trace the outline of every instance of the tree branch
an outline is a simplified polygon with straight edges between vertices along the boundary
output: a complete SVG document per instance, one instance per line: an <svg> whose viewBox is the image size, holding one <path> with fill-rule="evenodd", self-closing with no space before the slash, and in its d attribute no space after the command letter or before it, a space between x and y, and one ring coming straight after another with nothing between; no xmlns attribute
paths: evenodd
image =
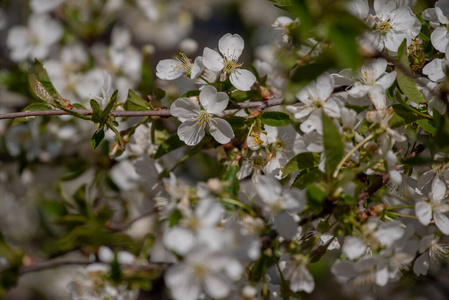
<svg viewBox="0 0 449 300"><path fill-rule="evenodd" d="M93 264L98 264L109 265L109 263L101 262L79 261L42 261L44 262L39 262L35 264L26 266L22 266L19 271L20 276L27 274L61 267L70 266L87 266ZM123 267L129 268L133 269L137 271L142 270L146 270L150 271L161 268L165 268L170 264L160 263L146 263L144 264L119 264Z"/></svg>
<svg viewBox="0 0 449 300"><path fill-rule="evenodd" d="M161 109L163 110L140 111L111 111L109 115L116 117L138 117L147 116L168 117L172 116L169 109ZM58 109L53 110L41 111L32 111L20 112L8 113L0 114L0 119L10 119L23 117L40 116L67 115L69 115L68 113ZM284 98L278 98L270 100L250 102L238 103L230 103L226 109L231 109L254 108L263 109L270 106L274 106L282 104ZM92 110L73 109L71 110L75 112L87 116L92 115Z"/></svg>

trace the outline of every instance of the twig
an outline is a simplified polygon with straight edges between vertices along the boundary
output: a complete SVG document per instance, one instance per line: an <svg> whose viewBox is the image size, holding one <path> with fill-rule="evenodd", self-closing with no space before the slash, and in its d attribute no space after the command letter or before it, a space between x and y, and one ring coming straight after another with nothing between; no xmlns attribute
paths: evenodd
<svg viewBox="0 0 449 300"><path fill-rule="evenodd" d="M169 109L161 109L163 110L140 111L111 111L109 115L116 117L138 117L147 116L168 117L172 116ZM58 109L53 110L41 111L32 111L20 112L8 113L0 114L0 119L10 119L23 117L42 116L65 115L69 115L68 113ZM282 104L284 98L279 98L270 100L240 103L233 103L229 104L227 109L231 109L254 108L263 109L270 106L274 106ZM92 110L72 109L76 113L87 116L92 115Z"/></svg>
<svg viewBox="0 0 449 300"><path fill-rule="evenodd" d="M107 224L108 229L109 229L113 231L123 231L129 228L131 225L140 220L157 212L155 209L153 209L135 218L123 223L111 223Z"/></svg>
<svg viewBox="0 0 449 300"><path fill-rule="evenodd" d="M35 264L26 266L22 266L19 271L20 276L31 273L43 271L45 270L68 266L87 266L93 264L98 264L109 265L109 263L101 262L79 261L42 261L44 262L39 262ZM119 264L123 267L133 269L137 271L142 270L146 270L151 271L157 269L166 268L169 264L161 263L147 263L143 264Z"/></svg>

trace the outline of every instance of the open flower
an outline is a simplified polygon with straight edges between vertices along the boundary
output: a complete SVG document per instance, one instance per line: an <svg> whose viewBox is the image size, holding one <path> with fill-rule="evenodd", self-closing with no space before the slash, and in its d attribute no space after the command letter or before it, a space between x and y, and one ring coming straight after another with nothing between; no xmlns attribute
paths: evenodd
<svg viewBox="0 0 449 300"><path fill-rule="evenodd" d="M156 67L156 76L164 80L173 80L182 76L188 76L192 79L194 79L200 75L204 69L201 56L197 57L193 63L184 53L180 52L181 58L160 60Z"/></svg>
<svg viewBox="0 0 449 300"><path fill-rule="evenodd" d="M198 144L204 136L206 128L218 143L224 144L228 143L234 136L232 128L228 122L213 115L220 114L227 106L230 98L223 92L219 92L212 86L209 85L204 87L199 96L199 100L204 109L201 109L199 104L193 100L185 97L178 99L172 104L170 109L173 116L177 117L182 122L177 131L180 139L190 146Z"/></svg>
<svg viewBox="0 0 449 300"><path fill-rule="evenodd" d="M244 63L238 63L238 59L242 53L244 46L244 40L240 35L236 34L233 35L229 33L223 36L219 41L218 46L221 55L217 52L207 47L204 49L203 56L203 63L206 68L214 72L222 72L222 79L225 79L227 74L229 74L229 78L232 84L239 90L246 91L250 90L256 79L255 75L250 72L250 71L238 68Z"/></svg>

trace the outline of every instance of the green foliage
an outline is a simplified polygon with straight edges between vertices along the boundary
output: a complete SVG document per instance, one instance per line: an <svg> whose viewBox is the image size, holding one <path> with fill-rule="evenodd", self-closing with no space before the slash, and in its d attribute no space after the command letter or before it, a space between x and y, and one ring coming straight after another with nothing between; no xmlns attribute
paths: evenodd
<svg viewBox="0 0 449 300"><path fill-rule="evenodd" d="M237 196L239 189L239 181L237 177L237 174L240 168L238 165L235 165L230 167L222 177L222 181L226 191L235 196Z"/></svg>
<svg viewBox="0 0 449 300"><path fill-rule="evenodd" d="M311 152L303 152L305 153L300 153L295 156L289 160L287 164L285 166L283 172L283 176L286 176L296 171L300 171L301 170L318 166L318 165L320 161L320 154Z"/></svg>
<svg viewBox="0 0 449 300"><path fill-rule="evenodd" d="M305 189L308 185L313 183L323 178L323 173L317 168L311 168L307 170L304 170L298 174L294 181L294 182L291 187L295 187L301 189Z"/></svg>
<svg viewBox="0 0 449 300"><path fill-rule="evenodd" d="M243 102L247 100L252 100L254 101L261 100L261 98L255 90L246 91L242 91L238 90L231 93L230 98L231 101L234 102Z"/></svg>
<svg viewBox="0 0 449 300"><path fill-rule="evenodd" d="M130 89L128 92L128 96L126 101L125 102L124 106L125 110L130 111L145 111L150 110L150 106L148 102L140 97L133 91Z"/></svg>
<svg viewBox="0 0 449 300"><path fill-rule="evenodd" d="M159 147L155 154L154 159L160 158L161 157L166 154L171 152L183 146L185 146L185 143L180 140L177 134L174 134L164 141Z"/></svg>
<svg viewBox="0 0 449 300"><path fill-rule="evenodd" d="M277 127L281 127L286 126L290 124L290 119L289 115L285 114L286 113L272 111L269 111L262 113L261 118L262 123L266 125Z"/></svg>
<svg viewBox="0 0 449 300"><path fill-rule="evenodd" d="M55 105L55 103L64 100L57 91L53 85L42 63L36 58L35 61L29 69L28 74L28 78L32 94L39 100L43 101L51 105Z"/></svg>
<svg viewBox="0 0 449 300"><path fill-rule="evenodd" d="M329 117L322 111L323 132L323 136L324 150L326 161L325 168L326 166L326 174L329 176L334 172L337 166L343 158L344 154L344 148L342 140L337 127Z"/></svg>
<svg viewBox="0 0 449 300"><path fill-rule="evenodd" d="M54 109L49 105L45 103L32 103L23 109L22 112L39 111L46 111ZM13 122L12 121L11 126L14 126L31 120L35 118L34 116L31 116L27 117L15 118Z"/></svg>

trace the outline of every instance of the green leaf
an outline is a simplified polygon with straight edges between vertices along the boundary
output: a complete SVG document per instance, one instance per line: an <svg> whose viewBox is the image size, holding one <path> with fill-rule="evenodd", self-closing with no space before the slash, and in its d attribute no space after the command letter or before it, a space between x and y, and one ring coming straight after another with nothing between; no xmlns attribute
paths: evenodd
<svg viewBox="0 0 449 300"><path fill-rule="evenodd" d="M171 136L160 145L155 155L154 159L160 158L160 157L183 146L185 146L185 143L180 140L177 134L175 134Z"/></svg>
<svg viewBox="0 0 449 300"><path fill-rule="evenodd" d="M411 112L412 112L418 116L421 117L429 119L432 119L432 117L427 114L423 113L414 107L406 103L402 97L400 92L397 89L395 92L395 100L402 106Z"/></svg>
<svg viewBox="0 0 449 300"><path fill-rule="evenodd" d="M282 112L268 111L266 112L265 112L261 115L262 119L261 120L263 124L271 126L278 127L286 126L290 124L290 120L289 115L286 114Z"/></svg>
<svg viewBox="0 0 449 300"><path fill-rule="evenodd" d="M344 148L342 140L337 127L329 117L322 111L323 133L323 138L324 150L326 161L326 174L330 176L335 170L344 155Z"/></svg>
<svg viewBox="0 0 449 300"><path fill-rule="evenodd" d="M166 93L163 89L159 88L156 88L154 91L154 95L156 98L156 99L160 100L164 98L166 94Z"/></svg>
<svg viewBox="0 0 449 300"><path fill-rule="evenodd" d="M284 168L283 172L283 176L286 176L296 171L318 166L318 165L320 161L320 154L311 152L303 152L305 153L300 153L295 156L288 161Z"/></svg>
<svg viewBox="0 0 449 300"><path fill-rule="evenodd" d="M258 93L258 92L254 90L247 91L243 91L237 90L239 91L234 91L230 96L231 101L236 102L243 102L247 100L260 100L261 98Z"/></svg>
<svg viewBox="0 0 449 300"><path fill-rule="evenodd" d="M299 174L298 175L295 179L295 180L291 187L295 187L300 189L304 189L305 188L309 185L315 182L323 177L323 173L317 168L313 168L308 171L304 171Z"/></svg>
<svg viewBox="0 0 449 300"><path fill-rule="evenodd" d="M307 194L308 204L314 214L318 214L322 209L324 200L326 195L324 191L323 191L318 187L314 185L309 185L307 188Z"/></svg>
<svg viewBox="0 0 449 300"><path fill-rule="evenodd" d="M398 55L397 59L398 61L396 65L397 77L397 81L400 88L402 92L406 95L408 99L418 104L424 103L426 102L420 91L418 89L415 80L412 78L412 74L408 57L406 45L406 40L404 40L398 50Z"/></svg>
<svg viewBox="0 0 449 300"><path fill-rule="evenodd" d="M54 106L54 102L58 100L64 100L57 91L53 85L42 63L36 58L35 61L29 69L28 74L28 79L32 94L38 99Z"/></svg>
<svg viewBox="0 0 449 300"><path fill-rule="evenodd" d="M200 92L200 90L190 90L192 91L188 91L181 95L181 97L192 97L199 96Z"/></svg>
<svg viewBox="0 0 449 300"><path fill-rule="evenodd" d="M393 105L392 106L394 110L394 116L390 119L389 123L392 129L397 128L411 123L416 121L418 118L416 115L406 108L401 105L397 104Z"/></svg>
<svg viewBox="0 0 449 300"><path fill-rule="evenodd" d="M104 110L102 112L100 117L101 125L99 126L103 126L105 124L114 105L117 100L118 94L118 90L115 90L110 99Z"/></svg>
<svg viewBox="0 0 449 300"><path fill-rule="evenodd" d="M129 89L128 94L127 100L125 102L124 106L125 110L130 111L145 111L150 110L150 106L148 102L137 95L133 90Z"/></svg>
<svg viewBox="0 0 449 300"><path fill-rule="evenodd" d="M335 62L333 58L328 54L323 54L314 62L310 63L300 66L293 70L291 77L291 81L301 83L305 85L311 81L314 80L324 72L330 69L335 67Z"/></svg>
<svg viewBox="0 0 449 300"><path fill-rule="evenodd" d="M96 131L93 135L91 140L92 146L95 149L100 145L105 136L104 130L105 129L101 128L100 129Z"/></svg>
<svg viewBox="0 0 449 300"><path fill-rule="evenodd" d="M425 119L421 119L416 121L416 123L424 130L429 133L433 135L437 133L437 129L431 124L429 120Z"/></svg>
<svg viewBox="0 0 449 300"><path fill-rule="evenodd" d="M235 116L231 116L231 117L226 118L226 121L234 128L241 128L245 126L246 126L248 119L244 117Z"/></svg>
<svg viewBox="0 0 449 300"><path fill-rule="evenodd" d="M235 196L237 196L239 189L239 181L237 178L237 174L240 168L238 165L234 165L236 166L231 166L222 177L222 181L224 185L226 191Z"/></svg>
<svg viewBox="0 0 449 300"><path fill-rule="evenodd" d="M92 99L90 101L90 105L92 109L92 113L91 120L95 123L100 123L101 119L101 116L102 112L101 108L99 104L96 100Z"/></svg>
<svg viewBox="0 0 449 300"><path fill-rule="evenodd" d="M177 209L176 208L170 216L168 220L169 222L169 226L172 227L178 224L180 220L183 217L181 212Z"/></svg>
<svg viewBox="0 0 449 300"><path fill-rule="evenodd" d="M22 112L35 111L44 111L51 110L54 108L53 107L47 104L43 103L32 103L23 109ZM18 124L29 121L35 118L34 116L31 116L27 117L15 118L11 125L12 126L18 125Z"/></svg>

